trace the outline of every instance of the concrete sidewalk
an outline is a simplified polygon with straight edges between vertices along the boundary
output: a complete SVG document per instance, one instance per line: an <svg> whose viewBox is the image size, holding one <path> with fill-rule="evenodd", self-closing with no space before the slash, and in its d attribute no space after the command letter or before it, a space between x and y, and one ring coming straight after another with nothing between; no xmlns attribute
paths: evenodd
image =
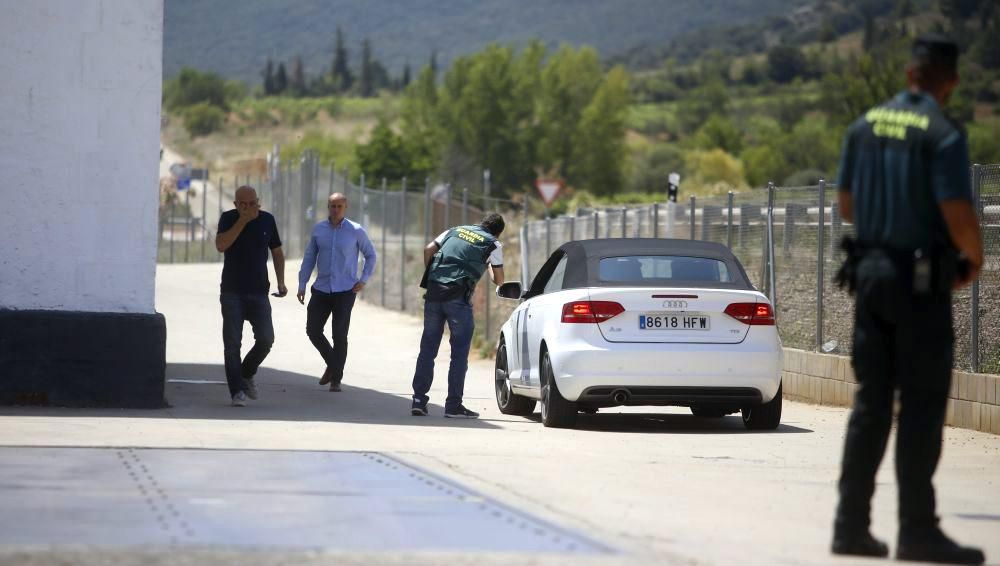
<svg viewBox="0 0 1000 566"><path fill-rule="evenodd" d="M333 536L322 549L181 546L169 548L66 547L0 547L0 563L45 563L61 560L74 563L280 563L553 563L802 564L867 563L831 557L828 548L846 410L786 402L782 428L773 433L747 433L736 415L715 421L695 419L680 409L603 410L596 416L582 416L578 430L545 429L535 420L499 415L493 398L492 361L472 362L466 387L466 405L484 415L478 422L442 419L448 349L443 343L428 417L409 416L409 388L421 330L421 320L357 302L352 321L344 392L332 394L316 384L324 365L305 335L305 308L294 299L297 264L290 262L286 276L292 295L272 301L277 341L258 377L261 399L245 408L230 408L222 367L221 320L218 303L219 264L158 266L156 308L167 317L168 409L146 411L0 408L0 447L56 446L305 451L355 451L385 454L519 511L612 548L611 554L584 556L556 553L525 553L512 543L512 554L474 548L440 553L424 548L409 552L356 552ZM1000 436L948 428L943 460L936 478L943 526L963 542L985 546L989 560L1000 561ZM890 445L874 503L874 532L894 542L896 492ZM313 476L292 477L302 489L312 489ZM244 349L252 341L247 328ZM14 492L0 490L0 499Z"/></svg>

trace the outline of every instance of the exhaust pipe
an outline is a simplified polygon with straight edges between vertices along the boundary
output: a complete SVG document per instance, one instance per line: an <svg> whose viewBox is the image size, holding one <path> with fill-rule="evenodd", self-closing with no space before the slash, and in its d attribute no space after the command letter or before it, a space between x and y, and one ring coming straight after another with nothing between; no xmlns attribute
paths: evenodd
<svg viewBox="0 0 1000 566"><path fill-rule="evenodd" d="M611 393L611 397L614 402L619 405L623 405L629 400L630 396L628 390L624 389L616 389Z"/></svg>

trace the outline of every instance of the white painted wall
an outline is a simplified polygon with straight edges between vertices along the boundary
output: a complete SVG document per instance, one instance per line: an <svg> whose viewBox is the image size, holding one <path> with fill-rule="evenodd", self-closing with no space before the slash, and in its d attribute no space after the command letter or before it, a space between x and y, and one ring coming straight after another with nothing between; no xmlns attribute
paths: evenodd
<svg viewBox="0 0 1000 566"><path fill-rule="evenodd" d="M163 0L0 0L0 261L0 309L42 309L76 311L154 313L159 133L161 83Z"/></svg>

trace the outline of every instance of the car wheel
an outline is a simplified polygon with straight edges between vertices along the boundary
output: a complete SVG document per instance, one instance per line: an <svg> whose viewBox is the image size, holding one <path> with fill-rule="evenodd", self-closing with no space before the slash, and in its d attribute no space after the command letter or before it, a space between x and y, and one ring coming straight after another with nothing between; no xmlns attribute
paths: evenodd
<svg viewBox="0 0 1000 566"><path fill-rule="evenodd" d="M692 406L690 409L693 415L698 418L721 418L734 411L732 411L726 408L707 406Z"/></svg>
<svg viewBox="0 0 1000 566"><path fill-rule="evenodd" d="M576 403L568 401L559 392L548 353L544 352L542 356L540 365L542 408L542 421L545 427L571 428L575 425L577 416L577 408Z"/></svg>
<svg viewBox="0 0 1000 566"><path fill-rule="evenodd" d="M774 398L770 401L761 405L753 407L743 408L742 413L743 422L746 428L752 430L772 430L777 428L780 423L782 408L782 388L780 384L778 390Z"/></svg>
<svg viewBox="0 0 1000 566"><path fill-rule="evenodd" d="M496 353L495 372L495 391L497 404L501 413L506 415L529 416L533 414L536 404L536 400L523 396L517 395L512 391L507 370L507 354L504 342L502 338Z"/></svg>

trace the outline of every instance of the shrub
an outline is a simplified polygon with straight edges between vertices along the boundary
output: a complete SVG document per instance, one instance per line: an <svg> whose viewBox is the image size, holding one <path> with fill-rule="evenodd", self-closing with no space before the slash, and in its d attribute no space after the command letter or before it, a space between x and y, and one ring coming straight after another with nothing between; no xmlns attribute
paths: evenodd
<svg viewBox="0 0 1000 566"><path fill-rule="evenodd" d="M226 118L225 113L218 108L206 102L202 102L189 107L183 112L184 125L190 136L195 137L207 135L221 128Z"/></svg>

